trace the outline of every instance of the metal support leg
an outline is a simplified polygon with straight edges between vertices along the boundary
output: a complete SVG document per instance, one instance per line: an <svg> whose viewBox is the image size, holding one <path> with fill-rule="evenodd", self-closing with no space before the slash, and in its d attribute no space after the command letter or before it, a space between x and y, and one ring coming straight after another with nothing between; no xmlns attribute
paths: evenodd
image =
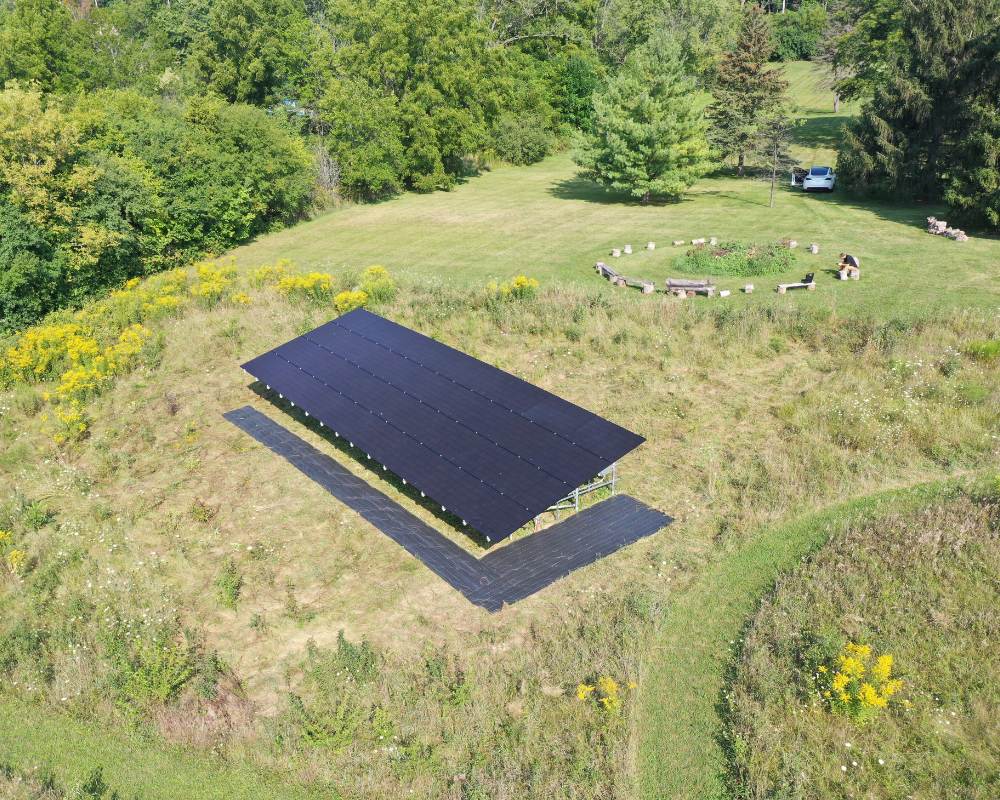
<svg viewBox="0 0 1000 800"><path fill-rule="evenodd" d="M616 492L616 478L617 462L612 464L611 471L611 477L612 475L611 484L611 493L613 497Z"/></svg>

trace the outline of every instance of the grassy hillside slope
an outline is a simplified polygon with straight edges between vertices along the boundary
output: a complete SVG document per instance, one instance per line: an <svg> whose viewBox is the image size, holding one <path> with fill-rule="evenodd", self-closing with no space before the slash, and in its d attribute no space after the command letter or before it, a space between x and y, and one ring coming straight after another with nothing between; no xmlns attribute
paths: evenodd
<svg viewBox="0 0 1000 800"><path fill-rule="evenodd" d="M745 797L785 796L818 798L866 797L875 800L947 797L988 800L1000 794L1000 733L995 722L1000 711L1000 625L995 614L1000 573L1000 475L971 492L942 492L918 504L891 502L878 518L838 529L824 549L783 579L774 594L766 599L749 624L727 695L727 740L733 759L733 791ZM890 688L888 699L853 688L851 709L868 717L863 723L829 707L838 702L828 676L849 668L837 657L849 641L860 654L864 680L871 689L889 683L877 667L879 657L901 683Z"/></svg>
<svg viewBox="0 0 1000 800"><path fill-rule="evenodd" d="M829 540L863 529L871 530L901 515L918 519L919 513L956 491L954 482L924 484L858 498L762 531L743 546L725 554L704 570L692 586L666 607L663 626L647 656L637 717L639 787L643 798L723 798L732 796L727 780L729 765L723 710L727 676L739 656L757 665L765 646L761 641L742 642L749 618L775 583ZM822 621L834 627L843 622L840 617ZM775 753L755 755L758 760L777 757Z"/></svg>
<svg viewBox="0 0 1000 800"><path fill-rule="evenodd" d="M153 741L222 754L238 773L247 760L313 786L331 785L348 797L520 797L631 798L633 766L629 740L637 691L658 698L662 683L639 667L662 606L685 591L720 548L736 547L760 528L842 497L986 466L997 458L1000 378L994 365L965 352L971 342L1000 337L995 317L969 312L914 323L885 325L786 308L780 312L549 285L534 298L501 301L486 291L407 286L376 310L628 425L649 440L620 466L621 488L678 518L668 530L585 569L495 616L472 608L426 569L322 490L220 418L223 411L248 402L294 430L458 541L469 540L356 455L313 433L251 391L238 363L332 316L329 298L307 299L205 270L198 277L162 276L165 295L135 287L110 299L99 318L118 319L129 309L150 307L146 344L132 365L82 407L92 421L87 436L58 446L52 441L52 406L41 395L56 385L17 385L0 396L0 528L11 534L4 545L26 554L2 573L0 661L10 699L99 724L135 727ZM46 732L27 715L10 715L19 767L32 767ZM604 676L624 687L620 714L576 699L576 686ZM178 299L159 311L162 296Z"/></svg>

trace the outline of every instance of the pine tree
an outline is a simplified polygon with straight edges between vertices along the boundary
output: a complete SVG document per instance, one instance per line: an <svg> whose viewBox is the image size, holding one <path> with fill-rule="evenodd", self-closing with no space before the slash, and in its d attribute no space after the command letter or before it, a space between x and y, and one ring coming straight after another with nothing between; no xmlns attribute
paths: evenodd
<svg viewBox="0 0 1000 800"><path fill-rule="evenodd" d="M787 85L782 69L768 63L773 50L770 26L766 16L758 6L748 5L744 11L735 48L724 56L716 70L713 92L714 102L707 108L711 126L708 139L724 158L736 159L738 175L743 175L747 155L752 149L766 120L772 119L776 109L784 104Z"/></svg>
<svg viewBox="0 0 1000 800"><path fill-rule="evenodd" d="M838 155L838 173L846 185L857 190L888 196L913 197L924 200L946 199L967 217L989 222L989 214L979 214L977 206L992 193L994 205L1000 171L997 160L997 37L994 16L1000 6L995 0L923 0L918 4L899 4L898 36L881 69L883 77L858 119L847 127Z"/></svg>
<svg viewBox="0 0 1000 800"><path fill-rule="evenodd" d="M593 130L577 160L594 180L611 189L625 192L646 202L655 197L677 198L708 170L710 156L702 105L697 96L694 80L686 74L678 42L662 33L633 54L604 90L594 96Z"/></svg>
<svg viewBox="0 0 1000 800"><path fill-rule="evenodd" d="M971 225L982 226L1000 230L1000 102L1000 60L995 55L1000 52L1000 27L973 41L970 50L973 54L959 78L970 99L964 104L956 122L961 132L945 183L944 197L958 220Z"/></svg>

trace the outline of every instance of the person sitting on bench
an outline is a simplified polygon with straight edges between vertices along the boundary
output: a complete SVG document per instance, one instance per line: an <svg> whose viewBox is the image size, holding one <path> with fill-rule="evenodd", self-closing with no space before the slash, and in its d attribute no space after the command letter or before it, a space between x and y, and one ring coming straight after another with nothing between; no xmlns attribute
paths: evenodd
<svg viewBox="0 0 1000 800"><path fill-rule="evenodd" d="M860 261L857 257L841 252L838 267L839 277L843 280L850 278L856 278L860 276Z"/></svg>
<svg viewBox="0 0 1000 800"><path fill-rule="evenodd" d="M801 282L808 285L809 284L814 283L814 273L810 272L805 276Z"/></svg>

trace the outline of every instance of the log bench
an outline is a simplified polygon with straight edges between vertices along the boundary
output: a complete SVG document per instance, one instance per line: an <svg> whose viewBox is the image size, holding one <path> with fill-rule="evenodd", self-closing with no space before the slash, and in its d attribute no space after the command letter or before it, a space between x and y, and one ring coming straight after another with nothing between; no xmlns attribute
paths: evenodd
<svg viewBox="0 0 1000 800"><path fill-rule="evenodd" d="M629 278L620 274L603 262L598 261L595 265L596 271L602 276L617 286L629 286L640 288L644 294L650 294L654 292L655 287L653 282L646 280Z"/></svg>
<svg viewBox="0 0 1000 800"><path fill-rule="evenodd" d="M666 287L667 292L679 296L692 296L695 294L704 294L707 296L714 296L716 288L708 279L689 279L667 278Z"/></svg>

